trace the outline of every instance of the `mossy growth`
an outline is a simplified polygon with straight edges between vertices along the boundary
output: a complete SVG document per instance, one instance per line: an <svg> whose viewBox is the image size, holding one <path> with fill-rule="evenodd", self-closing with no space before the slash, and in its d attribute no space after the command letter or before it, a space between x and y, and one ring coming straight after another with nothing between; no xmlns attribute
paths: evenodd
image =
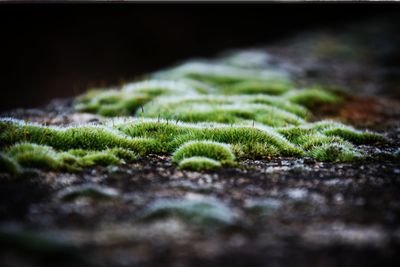
<svg viewBox="0 0 400 267"><path fill-rule="evenodd" d="M200 198L196 199L190 198L182 198L180 199L158 199L148 205L142 212L141 216L142 220L147 221L157 220L170 217L182 220L184 222L200 227L204 227L208 229L211 227L221 227L236 224L238 216L230 207L218 200L213 198Z"/></svg>
<svg viewBox="0 0 400 267"><path fill-rule="evenodd" d="M84 95L77 98L75 102L75 109L79 111L83 111L96 113L105 116L133 115L147 103L156 97L162 95L172 95L195 94L202 89L200 85L182 81L150 80L127 84L119 90L114 89L104 90L91 90Z"/></svg>
<svg viewBox="0 0 400 267"><path fill-rule="evenodd" d="M20 174L22 170L21 167L16 160L11 157L5 153L1 152L0 153L0 171L8 173L15 175Z"/></svg>
<svg viewBox="0 0 400 267"><path fill-rule="evenodd" d="M237 158L266 158L274 156L309 156L321 161L350 161L364 156L353 144L370 144L386 141L383 136L375 133L359 131L337 122L325 121L286 127L268 127L261 124L248 125L212 124L172 122L163 120L149 119L121 118L107 121L102 125L87 125L71 127L58 127L46 126L7 119L0 119L0 141L3 155L2 162L3 168L10 169L13 163L25 168L32 167L53 170L78 170L84 167L99 165L116 165L134 160L137 155L158 154L173 155L174 161L178 163L183 159L193 157L205 157L218 161L223 165L229 165ZM200 161L192 159L188 163L193 164ZM200 162L204 165L206 160Z"/></svg>
<svg viewBox="0 0 400 267"><path fill-rule="evenodd" d="M79 149L74 149L66 151L57 151L49 146L30 143L17 143L6 149L4 153L2 153L2 162L9 162L5 169L12 173L20 173L19 165L25 168L36 168L48 170L59 170L76 171L80 170L84 167L88 167L96 165L118 165L124 163L124 160L132 160L136 158L136 155L131 151L120 148L115 148L98 151L91 151Z"/></svg>
<svg viewBox="0 0 400 267"><path fill-rule="evenodd" d="M189 122L210 122L231 123L258 122L270 126L276 126L299 125L305 122L308 117L309 113L304 107L293 103L280 97L269 96L265 95L239 96L210 96L205 96L160 97L144 107L144 116L154 118L162 116L164 118L171 120Z"/></svg>
<svg viewBox="0 0 400 267"><path fill-rule="evenodd" d="M139 153L145 153L151 151L155 144L154 140L143 138L132 138L110 127L89 124L72 127L49 127L38 124L26 123L22 121L5 118L0 120L0 144L7 146L21 142L25 142L46 145L58 150L80 149L89 150L105 150L111 148L120 148L125 149Z"/></svg>
<svg viewBox="0 0 400 267"><path fill-rule="evenodd" d="M352 146L348 146L344 144L336 143L326 143L319 146L316 146L310 149L307 155L311 157L316 158L321 161L330 161L328 162L340 161L342 162L359 160L363 158L363 154Z"/></svg>
<svg viewBox="0 0 400 267"><path fill-rule="evenodd" d="M243 52L237 56L233 55L213 61L194 61L185 63L173 68L149 75L147 80L129 83L119 88L113 88L106 90L93 90L77 98L74 105L76 110L97 113L108 117L129 116L124 118L106 119L100 124L87 124L65 127L45 126L6 118L0 119L0 166L8 172L17 174L21 169L30 167L54 170L79 170L85 167L97 165L115 165L134 160L137 155L159 154L172 155L175 162L180 164L180 168L196 170L213 168L222 165L229 165L236 159L253 159L280 156L309 156L321 161L352 161L366 156L355 147L361 144L374 144L387 141L384 136L369 131L360 131L337 122L325 121L310 123L308 121L312 115L310 109L323 104L340 104L341 98L338 94L320 87L302 88L284 71L272 68L267 64L255 59L261 52L253 53L249 62L243 59ZM230 155L221 159L221 155ZM238 57L242 57L239 64Z"/></svg>
<svg viewBox="0 0 400 267"><path fill-rule="evenodd" d="M156 151L159 153L172 153L180 146L187 142L196 140L201 141L205 140L229 144L235 147L236 151L240 150L244 157L252 157L252 148L258 144L262 145L267 144L274 147L278 150L280 155L293 156L303 155L303 151L298 147L290 142L281 135L276 133L272 128L261 128L243 125L209 124L205 124L169 123L165 121L147 120L136 120L126 119L119 121L112 121L110 124L117 129L132 137L139 137L157 140L160 145ZM262 155L266 157L271 155Z"/></svg>
<svg viewBox="0 0 400 267"><path fill-rule="evenodd" d="M204 157L218 161L223 163L225 162L229 163L234 161L235 157L230 148L227 144L210 141L189 141L177 149L174 153L172 158L174 162L179 162L186 158L196 157Z"/></svg>
<svg viewBox="0 0 400 267"><path fill-rule="evenodd" d="M292 90L285 93L282 97L294 103L310 108L314 107L318 105L327 104L335 104L340 103L341 100L340 97L331 92L319 87L314 87L300 90Z"/></svg>
<svg viewBox="0 0 400 267"><path fill-rule="evenodd" d="M218 168L222 166L220 162L216 160L207 157L199 156L195 156L193 157L185 158L179 162L179 168L182 169L195 171L208 170L214 169Z"/></svg>

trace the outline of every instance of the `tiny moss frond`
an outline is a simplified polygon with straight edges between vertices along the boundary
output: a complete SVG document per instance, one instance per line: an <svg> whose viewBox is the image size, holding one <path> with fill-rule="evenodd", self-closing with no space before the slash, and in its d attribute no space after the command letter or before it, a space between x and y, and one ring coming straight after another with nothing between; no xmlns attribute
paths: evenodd
<svg viewBox="0 0 400 267"><path fill-rule="evenodd" d="M179 162L184 159L193 157L197 156L200 157L204 157L216 160L222 162L231 162L235 160L235 156L233 154L230 148L227 144L210 141L189 141L181 146L174 152L173 157L173 162Z"/></svg>
<svg viewBox="0 0 400 267"><path fill-rule="evenodd" d="M219 161L206 157L198 156L193 157L185 158L179 162L179 168L182 169L196 171L206 170L215 169L221 167L221 163Z"/></svg>

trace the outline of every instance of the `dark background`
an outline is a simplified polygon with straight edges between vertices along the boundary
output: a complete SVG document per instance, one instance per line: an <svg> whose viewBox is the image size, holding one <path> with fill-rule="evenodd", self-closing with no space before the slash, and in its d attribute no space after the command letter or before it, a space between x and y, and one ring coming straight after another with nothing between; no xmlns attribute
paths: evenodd
<svg viewBox="0 0 400 267"><path fill-rule="evenodd" d="M106 4L84 5L16 5L4 4L0 5L0 80L1 92L0 111L21 107L33 107L47 103L51 99L77 95L90 87L113 85L128 81L141 74L157 70L191 57L210 57L226 49L245 47L269 43L301 31L324 27L339 28L350 22L386 15L389 19L398 17L399 5L391 4L281 4L142 4L114 5Z"/></svg>

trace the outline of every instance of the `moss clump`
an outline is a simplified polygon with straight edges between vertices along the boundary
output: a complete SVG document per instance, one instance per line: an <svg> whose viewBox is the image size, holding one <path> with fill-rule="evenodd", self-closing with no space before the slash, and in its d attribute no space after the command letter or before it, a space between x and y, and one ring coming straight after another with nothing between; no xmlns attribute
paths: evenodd
<svg viewBox="0 0 400 267"><path fill-rule="evenodd" d="M47 145L60 150L78 149L93 150L104 150L110 148L122 148L134 151L138 153L147 153L153 150L154 140L142 138L131 138L122 133L111 128L98 125L87 125L72 127L48 127L37 124L26 123L22 121L9 119L0 119L0 143L6 146L14 144L18 142L26 142Z"/></svg>
<svg viewBox="0 0 400 267"><path fill-rule="evenodd" d="M111 123L115 128L132 137L141 137L156 140L160 143L155 153L172 153L180 146L188 141L197 140L206 140L234 145L242 150L244 157L252 157L252 148L258 144L267 144L274 147L278 150L280 155L293 156L303 155L303 151L298 147L290 142L281 135L275 132L272 128L264 127L240 126L221 124L203 124L169 123L165 121L145 120L138 120L127 119L119 121L112 121ZM262 155L266 157L271 155Z"/></svg>
<svg viewBox="0 0 400 267"><path fill-rule="evenodd" d="M72 127L50 127L7 119L0 119L0 139L5 155L23 167L31 167L55 170L78 170L84 167L99 165L115 165L134 160L137 154L144 155L152 153L161 154L174 154L176 158L187 149L184 144L188 142L191 152L174 161L178 162L183 158L196 156L205 157L220 161L223 165L235 160L230 156L225 159L215 156L215 142L227 144L230 146L228 155L232 155L232 150L238 158L264 158L274 156L301 156L306 155L324 161L347 161L362 157L353 144L369 144L370 142L385 141L384 137L378 134L360 131L336 122L326 121L279 128L266 127L261 124L255 124L251 126L241 125L186 123L169 122L164 120L146 119L130 119L109 120L103 125L87 125ZM328 149L332 145L332 152ZM325 155L330 152L330 156Z"/></svg>
<svg viewBox="0 0 400 267"><path fill-rule="evenodd" d="M244 81L225 86L222 86L219 90L220 93L225 94L233 94L238 95L245 94L243 95L250 94L258 94L277 95L281 95L286 92L293 88L293 83L288 80L274 80L272 79L268 81Z"/></svg>
<svg viewBox="0 0 400 267"><path fill-rule="evenodd" d="M299 104L306 107L312 107L323 104L335 104L339 103L341 99L336 95L330 92L318 87L313 87L315 88L311 88L300 90L293 90L288 92L283 95L283 97L294 103Z"/></svg>
<svg viewBox="0 0 400 267"><path fill-rule="evenodd" d="M2 153L3 157L17 166L21 166L25 168L37 168L49 170L60 170L77 171L84 167L88 167L96 165L118 165L123 163L124 159L133 160L136 156L133 152L119 148L108 149L101 151L90 151L78 149L63 151L55 151L52 147L30 143L18 143L5 150L5 153ZM11 173L15 173L11 168Z"/></svg>
<svg viewBox="0 0 400 267"><path fill-rule="evenodd" d="M264 108L268 110L272 108L276 108L277 114L269 114L272 115L279 115L278 111L285 111L301 118L306 119L310 113L303 107L293 103L281 97L264 95L256 94L258 95L238 95L228 96L214 95L190 96L162 97L156 99L144 107L145 111L143 115L146 117L160 117L168 119L178 119L181 121L190 121L195 122L196 114L209 110L216 109L225 109L227 113L230 107L231 110L237 110L238 115L236 115L236 119L256 119L257 109L261 109ZM221 119L216 119L215 115L208 118L204 117L201 121L205 121L212 122L221 121ZM240 111L247 111L249 115L246 117L240 116ZM184 117L185 113L190 113L191 115L186 118ZM241 106L237 104L241 102ZM260 114L260 116L268 114Z"/></svg>
<svg viewBox="0 0 400 267"><path fill-rule="evenodd" d="M135 159L136 155L159 154L173 154L174 161L181 164L181 168L204 169L220 164L225 165L235 160L234 153L237 158L266 158L276 156L310 156L318 160L329 161L347 161L357 159L364 156L353 145L370 144L387 141L384 137L375 133L359 131L349 126L330 121L311 123L307 122L311 115L309 109L317 105L339 103L341 99L338 95L319 87L296 89L297 85L286 72L275 69L269 69L268 64L260 62L256 57L260 56L260 52L250 53L251 61L243 60L243 55L250 55L241 53L211 62L199 61L189 62L167 70L149 75L150 80L129 83L121 87L108 90L93 90L75 100L75 109L108 116L131 115L142 118L122 118L106 120L101 125L87 124L71 127L49 127L6 118L0 119L0 147L2 151L2 168L12 172L18 170L18 166L58 170L78 170L84 167L98 165L121 164Z"/></svg>
<svg viewBox="0 0 400 267"><path fill-rule="evenodd" d="M220 85L229 85L246 81L255 81L266 82L280 80L287 80L287 74L281 71L274 70L270 69L268 70L256 68L244 68L218 62L192 61L193 62L188 62L174 68L154 74L153 77L157 79L159 78L170 79L178 79L187 78L203 82L207 84Z"/></svg>
<svg viewBox="0 0 400 267"><path fill-rule="evenodd" d="M216 160L220 162L232 162L236 159L230 148L227 144L210 141L189 141L177 149L174 153L172 158L174 162L179 162L184 159L198 156L199 157L204 157Z"/></svg>
<svg viewBox="0 0 400 267"><path fill-rule="evenodd" d="M184 198L180 199L160 199L155 201L145 208L141 216L143 220L149 221L171 217L179 219L187 223L193 224L197 226L209 228L215 226L217 227L230 225L236 223L237 219L237 215L226 205L218 200L213 198L207 198L195 199Z"/></svg>
<svg viewBox="0 0 400 267"><path fill-rule="evenodd" d="M189 122L211 122L228 123L259 122L265 125L272 126L299 125L305 122L304 119L307 115L307 111L300 106L292 104L282 99L262 96L253 96L240 98L236 96L232 97L213 97L204 96L202 97L160 98L156 101L145 107L144 117L160 117L171 120Z"/></svg>
<svg viewBox="0 0 400 267"><path fill-rule="evenodd" d="M307 154L309 156L317 159L321 161L327 161L331 162L338 161L354 161L363 158L362 153L351 147L338 143L331 143L329 144L324 144L320 146L317 146L311 149Z"/></svg>
<svg viewBox="0 0 400 267"><path fill-rule="evenodd" d="M28 143L20 143L22 144L17 144L11 147L7 150L7 154L20 164L21 166L26 167L38 168L51 170L55 170L60 168L62 164L59 157L58 153L52 148L48 146L39 145Z"/></svg>
<svg viewBox="0 0 400 267"><path fill-rule="evenodd" d="M219 161L206 157L199 156L195 156L193 157L185 158L179 162L179 168L182 169L196 171L206 170L215 169L221 167L221 163Z"/></svg>
<svg viewBox="0 0 400 267"><path fill-rule="evenodd" d="M21 173L21 171L22 171L20 166L16 160L6 154L2 152L0 152L0 171L2 171L15 175Z"/></svg>
<svg viewBox="0 0 400 267"><path fill-rule="evenodd" d="M196 95L197 89L188 82L179 81L149 80L125 85L121 90L109 89L111 90L92 90L80 97L75 102L75 109L81 111L91 112L106 116L134 115L144 105L156 97L162 95L179 95L191 93ZM198 87L201 87L197 84Z"/></svg>
<svg viewBox="0 0 400 267"><path fill-rule="evenodd" d="M357 130L350 126L348 126L338 122L325 120L320 122L310 123L304 124L300 126L280 128L276 131L283 135L287 138L292 142L297 144L302 143L301 140L307 140L310 135L327 136L334 138L340 138L343 140L357 144L372 144L380 142L387 142L388 140L382 135L375 133L367 131L361 131Z"/></svg>

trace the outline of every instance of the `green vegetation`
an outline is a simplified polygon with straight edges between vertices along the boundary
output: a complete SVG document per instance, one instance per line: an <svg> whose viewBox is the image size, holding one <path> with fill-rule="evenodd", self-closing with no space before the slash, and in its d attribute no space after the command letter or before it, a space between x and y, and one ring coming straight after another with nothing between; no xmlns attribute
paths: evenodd
<svg viewBox="0 0 400 267"><path fill-rule="evenodd" d="M174 153L172 158L174 162L179 163L179 167L183 169L200 170L209 169L213 169L221 166L222 165L230 165L234 163L235 157L230 148L227 144L210 141L189 141L177 149Z"/></svg>
<svg viewBox="0 0 400 267"><path fill-rule="evenodd" d="M197 171L215 169L221 167L221 163L219 161L206 157L199 156L195 156L193 157L185 158L179 162L179 168L188 170Z"/></svg>
<svg viewBox="0 0 400 267"><path fill-rule="evenodd" d="M22 171L20 166L13 158L2 152L0 152L0 171L3 171L14 175L18 174Z"/></svg>
<svg viewBox="0 0 400 267"><path fill-rule="evenodd" d="M222 162L230 162L234 161L235 157L227 144L210 141L189 141L177 149L174 153L172 158L174 162L179 162L184 159L196 156L205 157L213 159Z"/></svg>
<svg viewBox="0 0 400 267"><path fill-rule="evenodd" d="M340 102L340 98L334 94L330 92L318 87L313 87L315 88L311 88L299 90L292 90L284 94L283 97L288 100L294 103L307 107L313 107L318 105L327 104L335 104Z"/></svg>
<svg viewBox="0 0 400 267"><path fill-rule="evenodd" d="M350 146L338 143L325 143L321 145L311 148L307 154L309 156L317 159L321 161L352 161L360 159L363 157L362 153Z"/></svg>
<svg viewBox="0 0 400 267"><path fill-rule="evenodd" d="M124 160L132 160L136 158L136 155L131 151L120 148L115 148L98 151L93 151L78 149L74 149L66 151L55 151L52 147L44 145L39 145L31 143L18 143L6 149L4 153L1 154L1 162L4 168L10 172L15 174L20 172L19 166L26 168L38 168L48 170L58 170L77 171L84 167L88 167L96 165L118 165L124 163Z"/></svg>
<svg viewBox="0 0 400 267"><path fill-rule="evenodd" d="M105 116L131 116L120 118L108 119L101 123L63 127L47 126L6 118L0 118L0 167L7 172L18 174L25 168L34 168L75 171L85 167L97 165L116 165L132 161L139 155L158 154L173 155L173 160L183 169L200 170L214 168L233 163L235 159L264 158L279 156L307 156L323 161L350 161L360 159L366 156L355 145L380 143L387 141L383 136L375 133L361 131L334 121L307 122L312 115L309 109L321 104L337 104L342 100L334 93L319 87L294 89L300 86L283 71L269 68L259 60L263 58L261 52L245 53L241 52L212 62L199 61L185 63L179 66L148 76L149 80L135 82L107 90L92 90L76 99L74 106L76 110L101 114Z"/></svg>
<svg viewBox="0 0 400 267"><path fill-rule="evenodd" d="M77 110L96 113L106 116L129 115L134 115L143 105L160 95L181 95L190 93L195 94L197 93L196 87L191 85L189 82L184 82L157 80L149 80L125 85L121 90L112 89L110 90L92 90L77 99L75 107Z"/></svg>

